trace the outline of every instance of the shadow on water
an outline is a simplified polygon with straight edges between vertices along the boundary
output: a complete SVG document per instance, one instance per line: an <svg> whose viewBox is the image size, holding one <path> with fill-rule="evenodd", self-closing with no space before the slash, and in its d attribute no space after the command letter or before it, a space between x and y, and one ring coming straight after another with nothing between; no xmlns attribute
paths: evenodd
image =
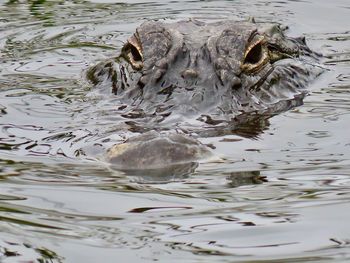
<svg viewBox="0 0 350 263"><path fill-rule="evenodd" d="M266 177L265 176L261 176L259 171L254 171L250 172L234 172L230 174L227 178L228 182L229 181L228 185L233 188L245 185L256 184L260 184L268 181Z"/></svg>
<svg viewBox="0 0 350 263"><path fill-rule="evenodd" d="M134 182L148 184L164 184L174 182L178 182L185 181L191 177L197 176L194 173L199 164L195 162L190 162L192 163L179 164L168 166L164 168L157 169L135 170L131 170L123 171L125 175L130 177ZM268 181L265 176L260 176L260 171L253 171L251 172L233 172L229 174L226 178L228 187L233 188L245 185L249 185L260 184Z"/></svg>
<svg viewBox="0 0 350 263"><path fill-rule="evenodd" d="M28 5L28 8L30 12L30 15L34 16L37 19L43 22L43 26L53 26L54 24L54 20L53 18L54 14L54 10L52 9L52 5L51 1L41 0L36 0L32 1L27 1ZM10 7L20 3L20 1L16 0L9 0L6 4Z"/></svg>

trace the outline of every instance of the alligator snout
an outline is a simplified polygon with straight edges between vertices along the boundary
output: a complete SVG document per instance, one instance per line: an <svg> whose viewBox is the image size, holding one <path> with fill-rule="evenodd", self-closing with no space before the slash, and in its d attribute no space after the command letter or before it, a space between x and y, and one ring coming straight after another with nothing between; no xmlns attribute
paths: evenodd
<svg viewBox="0 0 350 263"><path fill-rule="evenodd" d="M135 136L128 139L123 143L114 145L107 153L107 161L111 163L113 167L119 170L129 171L153 169L163 169L163 168L175 165L192 163L210 157L212 154L209 148L197 140L188 136L176 132L162 133L151 131L141 135Z"/></svg>

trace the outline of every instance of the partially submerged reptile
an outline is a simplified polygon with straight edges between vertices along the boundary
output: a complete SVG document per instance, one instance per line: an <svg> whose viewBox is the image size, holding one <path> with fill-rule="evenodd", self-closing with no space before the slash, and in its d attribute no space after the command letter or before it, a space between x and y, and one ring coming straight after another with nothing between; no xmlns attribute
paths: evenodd
<svg viewBox="0 0 350 263"><path fill-rule="evenodd" d="M88 79L97 87L103 89L111 89L118 102L117 106L123 123L141 134L111 148L107 154L107 159L119 169L138 169L157 168L196 161L210 154L209 148L193 137L216 136L231 132L244 123L262 116L270 116L302 104L303 97L307 94L306 85L323 71L317 65L318 55L309 49L304 38L291 38L286 36L283 29L278 24L260 23L253 21L226 21L207 23L193 20L171 23L165 23L157 21L146 22L139 26L123 47L117 58L102 62L88 70Z"/></svg>

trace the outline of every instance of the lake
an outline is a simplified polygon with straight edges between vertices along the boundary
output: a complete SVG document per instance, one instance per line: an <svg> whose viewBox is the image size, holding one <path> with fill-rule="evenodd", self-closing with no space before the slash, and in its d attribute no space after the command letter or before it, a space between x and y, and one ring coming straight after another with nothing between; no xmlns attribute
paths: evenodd
<svg viewBox="0 0 350 263"><path fill-rule="evenodd" d="M94 0L90 1L0 0L0 262L235 262L348 262L350 257L350 166L350 4L348 0L312 0L298 1L290 0L164 1L136 1ZM216 137L203 138L202 142L213 145L218 159L200 162L192 173L180 176L166 177L145 174L131 176L112 169L96 156L114 143L122 140L115 121L113 97L107 98L93 91L83 75L89 66L116 55L126 40L143 21L162 18L167 22L193 18L204 21L231 19L243 20L254 16L258 21L277 22L289 27L288 36L305 36L310 47L323 55L321 62L326 71L311 84L303 105L273 117L259 135L251 138L234 134Z"/></svg>

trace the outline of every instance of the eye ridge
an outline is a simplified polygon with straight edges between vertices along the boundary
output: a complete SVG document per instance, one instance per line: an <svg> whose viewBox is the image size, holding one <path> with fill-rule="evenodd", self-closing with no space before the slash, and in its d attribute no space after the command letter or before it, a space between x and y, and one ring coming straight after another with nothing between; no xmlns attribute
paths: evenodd
<svg viewBox="0 0 350 263"><path fill-rule="evenodd" d="M276 62L277 61L287 58L291 58L298 57L298 52L293 52L283 49L283 47L273 43L268 43L268 48L270 60L272 64Z"/></svg>

